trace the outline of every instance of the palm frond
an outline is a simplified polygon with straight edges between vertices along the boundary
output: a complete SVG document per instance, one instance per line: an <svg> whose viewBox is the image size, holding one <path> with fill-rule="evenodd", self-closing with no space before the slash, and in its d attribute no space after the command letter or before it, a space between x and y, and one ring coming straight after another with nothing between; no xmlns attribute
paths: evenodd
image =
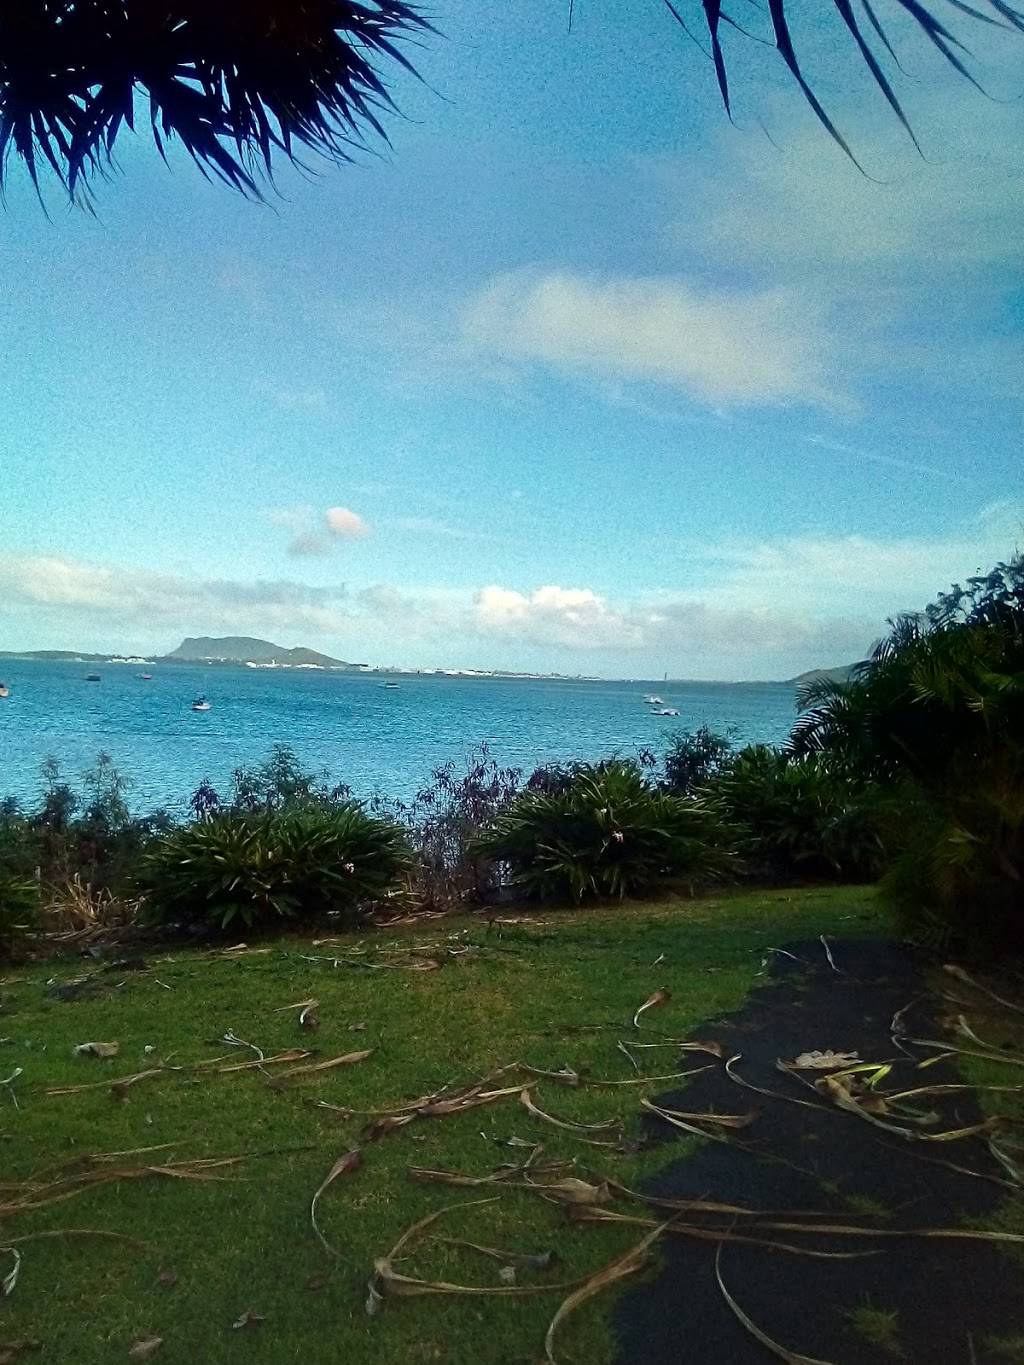
<svg viewBox="0 0 1024 1365"><path fill-rule="evenodd" d="M793 0L765 0L765 34L750 34L724 10L721 0L700 0L719 91L727 113L732 114L727 60L721 38L723 26L775 48L821 125L852 161L859 166L854 152L832 119L807 76L796 45L790 16L795 7ZM922 35L960 76L981 89L970 67L970 50L939 16L951 9L957 17L1024 36L1024 13L1006 0L978 0L974 6L961 0L890 0L891 5L911 19ZM868 24L862 25L854 0L831 0L831 4L876 86L917 149L919 143L882 62L888 59L904 75L886 25L868 0L858 0ZM680 0L662 0L674 19L692 38ZM872 38L880 44L881 52L872 47Z"/></svg>
<svg viewBox="0 0 1024 1365"><path fill-rule="evenodd" d="M89 178L110 168L116 141L125 127L134 129L138 105L147 103L153 138L162 155L170 141L179 140L202 171L251 196L260 197L259 177L271 178L276 157L294 160L305 150L342 162L373 138L387 138L382 119L395 108L378 65L413 69L400 44L434 32L417 6L401 0L75 0L20 0L0 7L0 186L12 154L23 162L38 190L40 169L48 165L72 196L87 189Z"/></svg>

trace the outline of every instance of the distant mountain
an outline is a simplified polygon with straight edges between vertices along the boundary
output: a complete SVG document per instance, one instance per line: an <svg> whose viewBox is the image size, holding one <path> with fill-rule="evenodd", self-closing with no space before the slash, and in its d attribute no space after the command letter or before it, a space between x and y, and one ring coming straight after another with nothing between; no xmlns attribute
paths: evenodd
<svg viewBox="0 0 1024 1365"><path fill-rule="evenodd" d="M848 665L831 668L810 670L786 681L794 685L803 685L823 681L843 683L850 681L861 663L857 662Z"/></svg>
<svg viewBox="0 0 1024 1365"><path fill-rule="evenodd" d="M265 640L248 637L187 637L176 649L164 657L170 661L189 662L244 663L285 666L311 666L346 669L360 667L304 647L286 648Z"/></svg>
<svg viewBox="0 0 1024 1365"><path fill-rule="evenodd" d="M107 655L65 650L39 650L37 651L0 651L0 658L47 661L103 662L108 660L112 656Z"/></svg>

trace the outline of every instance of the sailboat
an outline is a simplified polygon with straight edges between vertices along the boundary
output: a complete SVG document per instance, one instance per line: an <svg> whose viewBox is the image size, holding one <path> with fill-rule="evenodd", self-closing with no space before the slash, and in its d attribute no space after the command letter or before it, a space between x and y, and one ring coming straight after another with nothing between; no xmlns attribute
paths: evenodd
<svg viewBox="0 0 1024 1365"><path fill-rule="evenodd" d="M212 703L208 701L205 696L199 696L193 700L191 708L193 712L205 712L212 709Z"/></svg>

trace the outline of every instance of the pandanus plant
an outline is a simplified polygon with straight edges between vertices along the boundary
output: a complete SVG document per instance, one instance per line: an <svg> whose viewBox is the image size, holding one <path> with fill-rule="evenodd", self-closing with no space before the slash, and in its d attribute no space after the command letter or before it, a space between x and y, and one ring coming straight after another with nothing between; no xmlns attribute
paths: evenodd
<svg viewBox="0 0 1024 1365"><path fill-rule="evenodd" d="M374 139L386 139L385 120L394 108L387 75L413 71L408 46L438 34L419 3L391 0L8 0L0 6L0 185L10 158L22 163L37 186L40 169L48 165L72 196L88 203L88 181L112 167L115 145L125 129L147 121L160 154L177 139L202 171L246 194L259 198L261 176L270 179L277 159L298 160L309 152L343 162ZM832 12L848 35L851 55L865 65L878 90L910 136L914 136L889 73L900 71L895 32L903 19L964 78L977 83L962 32L982 25L1010 36L1024 34L1024 13L1005 0L889 0L883 18L868 0L828 0L819 10ZM730 55L732 43L754 38L766 62L781 60L830 136L854 155L805 73L793 28L794 0L770 0L738 15L718 0L648 0L650 13L660 9L692 35L692 24L702 25L721 100L731 112ZM551 5L566 4L571 24L572 0L548 0ZM643 22L643 7L637 3L635 22ZM588 0L595 9L606 0Z"/></svg>

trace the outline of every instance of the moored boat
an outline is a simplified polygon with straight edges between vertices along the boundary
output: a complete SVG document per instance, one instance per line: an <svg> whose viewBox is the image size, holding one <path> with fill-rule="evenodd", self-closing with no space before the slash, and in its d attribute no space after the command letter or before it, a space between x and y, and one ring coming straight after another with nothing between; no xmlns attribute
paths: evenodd
<svg viewBox="0 0 1024 1365"><path fill-rule="evenodd" d="M5 699L9 697L9 688L4 682L0 681L0 699Z"/></svg>
<svg viewBox="0 0 1024 1365"><path fill-rule="evenodd" d="M193 712L205 712L212 709L212 703L207 700L205 696L201 696L194 699L191 708Z"/></svg>
<svg viewBox="0 0 1024 1365"><path fill-rule="evenodd" d="M101 676L97 673L89 673L84 676L84 681L92 683L97 683L101 681Z"/></svg>

